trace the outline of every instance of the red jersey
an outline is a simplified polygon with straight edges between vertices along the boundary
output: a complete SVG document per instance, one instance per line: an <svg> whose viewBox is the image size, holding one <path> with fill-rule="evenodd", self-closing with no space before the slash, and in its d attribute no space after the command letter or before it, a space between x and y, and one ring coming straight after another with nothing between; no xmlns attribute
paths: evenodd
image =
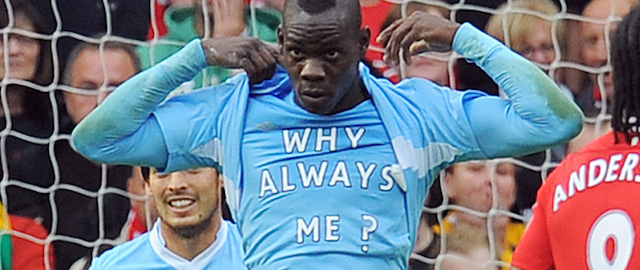
<svg viewBox="0 0 640 270"><path fill-rule="evenodd" d="M537 204L534 208L534 216L516 250L512 265L524 269L640 269L640 187L640 146L627 144L621 136L619 145L614 143L614 133L611 132L586 146L579 152L569 156L553 172L540 189L537 196Z"/></svg>

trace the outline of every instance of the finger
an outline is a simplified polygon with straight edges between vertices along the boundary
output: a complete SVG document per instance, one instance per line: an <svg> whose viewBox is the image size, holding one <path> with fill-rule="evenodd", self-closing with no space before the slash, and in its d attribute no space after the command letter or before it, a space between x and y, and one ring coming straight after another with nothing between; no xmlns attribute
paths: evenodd
<svg viewBox="0 0 640 270"><path fill-rule="evenodd" d="M386 48L388 54L388 58L390 62L393 66L398 66L399 62L401 43L404 38L411 29L413 25L412 23L404 23L406 24L399 25L395 31L392 34Z"/></svg>
<svg viewBox="0 0 640 270"><path fill-rule="evenodd" d="M401 49L402 57L404 60L405 64L410 65L411 61L411 52L410 48L412 44L416 41L417 37L416 32L413 30L407 33L402 40L400 44Z"/></svg>
<svg viewBox="0 0 640 270"><path fill-rule="evenodd" d="M258 73L266 68L268 65L267 63L258 50L253 50L249 52L249 57L251 61L253 63L256 70L256 73Z"/></svg>
<svg viewBox="0 0 640 270"><path fill-rule="evenodd" d="M277 51L269 46L267 45L265 45L259 52L262 57L267 64L268 65L273 65L277 64L277 60L276 57Z"/></svg>
<svg viewBox="0 0 640 270"><path fill-rule="evenodd" d="M275 71L275 67L276 61L268 50L266 45L262 45L260 49L256 51L253 59L256 66L256 74L254 74L254 80L257 84L265 80L272 78Z"/></svg>
<svg viewBox="0 0 640 270"><path fill-rule="evenodd" d="M269 51L268 47L264 50L260 51L261 55L267 64L267 66L264 71L265 74L264 79L266 80L270 79L274 76L276 68L277 60L275 56Z"/></svg>
<svg viewBox="0 0 640 270"><path fill-rule="evenodd" d="M390 37L390 36L397 27L397 26L401 24L404 19L403 20L402 18L395 21L389 26L381 32L378 36L376 40L379 43L384 47L386 47L386 45Z"/></svg>
<svg viewBox="0 0 640 270"><path fill-rule="evenodd" d="M240 59L239 64L242 68L242 69L246 71L250 78L251 77L256 73L256 68L254 64L251 60L250 58L246 57Z"/></svg>

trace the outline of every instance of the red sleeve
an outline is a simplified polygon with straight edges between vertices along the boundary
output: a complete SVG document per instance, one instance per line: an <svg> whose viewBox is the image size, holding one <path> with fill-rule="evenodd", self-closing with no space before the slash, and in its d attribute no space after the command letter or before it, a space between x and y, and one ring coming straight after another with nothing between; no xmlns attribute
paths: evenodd
<svg viewBox="0 0 640 270"><path fill-rule="evenodd" d="M549 239L545 214L547 207L547 202L552 185L551 176L541 188L537 198L537 203L533 209L533 217L528 226L515 251L512 263L513 266L526 270L550 269L554 269L553 257Z"/></svg>

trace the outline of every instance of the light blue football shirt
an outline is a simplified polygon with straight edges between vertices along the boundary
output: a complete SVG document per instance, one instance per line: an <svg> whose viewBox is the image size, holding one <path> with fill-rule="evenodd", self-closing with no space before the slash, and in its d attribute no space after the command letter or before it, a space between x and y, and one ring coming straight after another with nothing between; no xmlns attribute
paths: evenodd
<svg viewBox="0 0 640 270"><path fill-rule="evenodd" d="M292 91L283 98L270 95L259 96L249 100L248 109L242 146L243 184L240 196L238 223L245 239L248 267L258 269L289 269L296 265L308 265L310 261L314 262L309 269L354 265L361 269L404 269L411 245L403 192L391 178L391 166L397 163L390 141L372 101L368 100L349 110L327 117L310 113L294 103L294 95Z"/></svg>
<svg viewBox="0 0 640 270"><path fill-rule="evenodd" d="M137 237L130 241L114 247L93 260L90 269L121 269L125 270L160 269L200 270L209 269L246 269L243 263L244 252L242 251L241 240L236 225L227 221L223 221L218 232L216 241L192 260L189 261L179 256L167 248L161 233L160 219L154 225L151 231Z"/></svg>

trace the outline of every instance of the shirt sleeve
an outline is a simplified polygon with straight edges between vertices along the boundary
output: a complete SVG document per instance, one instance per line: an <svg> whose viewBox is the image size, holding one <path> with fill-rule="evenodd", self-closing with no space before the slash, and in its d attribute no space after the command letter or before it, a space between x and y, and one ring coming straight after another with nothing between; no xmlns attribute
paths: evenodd
<svg viewBox="0 0 640 270"><path fill-rule="evenodd" d="M507 95L508 99L492 96L477 94L465 95L461 101L473 133L481 150L487 158L506 157L539 151L554 145L565 142L576 136L582 128L582 113L575 103L565 96L551 78L537 67L496 40L466 22L460 28L456 34L453 45L454 50L467 59L474 62L490 76Z"/></svg>
<svg viewBox="0 0 640 270"><path fill-rule="evenodd" d="M170 93L184 82L189 81L208 65L200 40L194 40L188 44L181 50L157 65L140 73L119 86L103 103L78 124L72 134L74 146L82 155L99 162L108 163L138 165L155 167L161 170L166 167L169 155L160 124L153 114L154 109L165 100ZM207 160L202 160L197 163L205 164Z"/></svg>
<svg viewBox="0 0 640 270"><path fill-rule="evenodd" d="M526 230L515 251L512 265L525 270L537 270L554 269L553 255L550 243L549 233L547 227L545 212L547 210L546 199L549 198L549 189L550 185L544 185L538 194L537 203L533 209L533 217ZM547 183L551 183L549 178Z"/></svg>

